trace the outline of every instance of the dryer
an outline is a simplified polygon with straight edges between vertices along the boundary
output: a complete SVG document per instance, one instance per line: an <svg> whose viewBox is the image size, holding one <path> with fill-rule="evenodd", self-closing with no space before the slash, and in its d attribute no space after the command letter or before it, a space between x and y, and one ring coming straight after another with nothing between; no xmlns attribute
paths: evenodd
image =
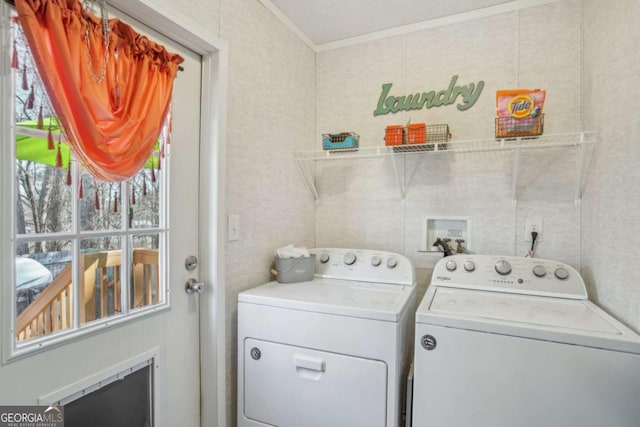
<svg viewBox="0 0 640 427"><path fill-rule="evenodd" d="M412 337L407 335L412 324L415 305L416 284L414 267L408 258L398 254L380 251L326 248L309 250L316 255L315 278L311 281L286 284L271 282L240 293L238 299L238 426L321 427L396 427L401 425L404 382L412 352Z"/></svg>
<svg viewBox="0 0 640 427"><path fill-rule="evenodd" d="M413 383L413 427L522 427L555 426L598 427L604 426L637 427L640 423L640 337L590 301L583 280L575 269L563 263L543 259L477 255L457 255L441 259L435 266L431 283L416 313L414 378Z"/></svg>

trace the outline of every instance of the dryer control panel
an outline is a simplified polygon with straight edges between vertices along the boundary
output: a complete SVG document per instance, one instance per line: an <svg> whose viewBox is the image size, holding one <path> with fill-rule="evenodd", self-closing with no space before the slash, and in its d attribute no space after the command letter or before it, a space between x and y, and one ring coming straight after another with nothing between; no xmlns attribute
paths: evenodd
<svg viewBox="0 0 640 427"><path fill-rule="evenodd" d="M414 285L416 281L414 266L408 258L402 255L390 252L358 249L324 248L309 249L310 254L316 254L315 277L321 277L368 282L407 285Z"/></svg>
<svg viewBox="0 0 640 427"><path fill-rule="evenodd" d="M510 256L503 256L460 254L441 259L434 268L431 286L440 286L503 292L510 293L558 297L576 299L587 299L588 297L584 281L580 275L573 267L560 262L542 259Z"/></svg>

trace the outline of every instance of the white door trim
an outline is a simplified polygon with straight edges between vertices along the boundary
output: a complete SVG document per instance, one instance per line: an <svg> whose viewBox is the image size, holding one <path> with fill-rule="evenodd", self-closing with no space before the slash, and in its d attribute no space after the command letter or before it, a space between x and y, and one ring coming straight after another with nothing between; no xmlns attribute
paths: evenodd
<svg viewBox="0 0 640 427"><path fill-rule="evenodd" d="M228 64L227 43L205 28L192 21L178 10L152 0L108 0L109 4L144 24L202 56L202 69L200 165L199 214L200 222L199 279L208 284L200 299L201 425L225 427L226 423L226 401L225 278L224 261L225 197L225 167L227 70ZM215 361L215 366L211 365L208 361Z"/></svg>

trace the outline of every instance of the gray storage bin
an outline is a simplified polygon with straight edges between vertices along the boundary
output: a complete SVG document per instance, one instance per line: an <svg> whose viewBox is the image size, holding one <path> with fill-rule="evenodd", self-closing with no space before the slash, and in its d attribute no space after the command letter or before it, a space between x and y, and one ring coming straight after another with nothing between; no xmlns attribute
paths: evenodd
<svg viewBox="0 0 640 427"><path fill-rule="evenodd" d="M279 283L290 283L308 281L313 280L315 269L315 255L310 255L309 257L291 258L280 258L276 256L275 261L276 278Z"/></svg>

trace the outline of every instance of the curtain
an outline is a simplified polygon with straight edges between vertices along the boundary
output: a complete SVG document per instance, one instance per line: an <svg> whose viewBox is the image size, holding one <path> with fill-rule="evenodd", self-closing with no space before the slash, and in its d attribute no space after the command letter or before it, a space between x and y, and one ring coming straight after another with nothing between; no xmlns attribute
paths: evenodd
<svg viewBox="0 0 640 427"><path fill-rule="evenodd" d="M117 19L108 20L108 43L105 43L103 24L100 18L84 11L79 0L17 0L16 7L19 22L27 39L44 86L75 155L87 170L99 179L116 182L128 179L141 169L152 152L170 108L173 81L183 58L178 55L169 53L164 47L135 32L130 26Z"/></svg>

